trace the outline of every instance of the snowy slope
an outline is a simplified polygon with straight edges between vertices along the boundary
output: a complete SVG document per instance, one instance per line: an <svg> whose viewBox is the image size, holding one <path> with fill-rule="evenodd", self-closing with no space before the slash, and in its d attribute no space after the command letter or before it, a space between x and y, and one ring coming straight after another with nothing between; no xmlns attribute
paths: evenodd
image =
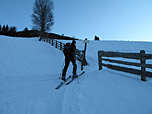
<svg viewBox="0 0 152 114"><path fill-rule="evenodd" d="M87 48L87 60L89 65L83 69L87 72L79 79L79 85L77 80L67 86L63 86L60 90L55 90L55 87L59 84L60 80L58 78L61 74L62 69L64 65L64 57L62 52L55 48L44 42L39 42L37 38L30 39L22 38L13 38L4 36L0 36L0 92L0 114L151 114L152 112L152 80L150 79L146 82L140 81L140 77L135 75L130 74L116 71L105 68L100 71L98 70L97 55L97 50L116 51L121 51L138 52L142 49L146 50L146 53L152 53L152 42L127 42L109 41L97 42L91 41ZM84 44L80 41L78 41L76 46L80 49L83 49ZM72 71L72 66L71 64L66 75L70 75ZM80 64L81 63L77 62L78 66L78 74L80 71Z"/></svg>
<svg viewBox="0 0 152 114"><path fill-rule="evenodd" d="M1 71L0 78L0 99L1 97L0 104L0 114L25 114L29 113L34 114L45 114L49 113L54 109L53 104L54 106L54 102L51 102L56 94L52 92L54 92L54 88L55 86L58 82L58 78L59 72L57 69L58 67L60 70L61 63L56 60L62 61L61 55L62 57L62 55L60 51L44 43L36 41L39 39L26 39L10 38L6 38L2 35L0 39L1 44L0 57L0 73Z"/></svg>

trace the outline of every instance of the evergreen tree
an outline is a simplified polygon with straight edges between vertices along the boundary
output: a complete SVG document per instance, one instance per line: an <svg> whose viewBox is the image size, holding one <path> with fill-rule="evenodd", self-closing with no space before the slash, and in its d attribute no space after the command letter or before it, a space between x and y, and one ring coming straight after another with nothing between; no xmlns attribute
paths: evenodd
<svg viewBox="0 0 152 114"><path fill-rule="evenodd" d="M2 33L4 36L6 32L6 28L5 25L3 25L2 32Z"/></svg>
<svg viewBox="0 0 152 114"><path fill-rule="evenodd" d="M13 36L13 27L10 27L9 35L12 36Z"/></svg>
<svg viewBox="0 0 152 114"><path fill-rule="evenodd" d="M7 24L5 28L6 32L10 31L9 30L9 28Z"/></svg>
<svg viewBox="0 0 152 114"><path fill-rule="evenodd" d="M13 32L17 33L15 32L17 31L16 27L13 27Z"/></svg>
<svg viewBox="0 0 152 114"><path fill-rule="evenodd" d="M27 26L26 28L25 26L24 31L24 35L25 37L29 37L30 36L29 33Z"/></svg>
<svg viewBox="0 0 152 114"><path fill-rule="evenodd" d="M15 37L16 35L16 27L10 27L10 30L9 35Z"/></svg>
<svg viewBox="0 0 152 114"><path fill-rule="evenodd" d="M9 35L9 27L10 26L6 25L5 30L5 35Z"/></svg>
<svg viewBox="0 0 152 114"><path fill-rule="evenodd" d="M26 26L24 29L24 32L28 32L28 28Z"/></svg>

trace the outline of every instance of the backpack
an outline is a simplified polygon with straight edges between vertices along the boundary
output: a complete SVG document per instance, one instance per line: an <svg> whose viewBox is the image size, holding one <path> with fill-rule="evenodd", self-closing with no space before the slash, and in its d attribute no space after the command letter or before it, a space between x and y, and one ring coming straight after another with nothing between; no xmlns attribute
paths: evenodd
<svg viewBox="0 0 152 114"><path fill-rule="evenodd" d="M66 43L64 46L63 52L66 57L70 57L71 55L71 43Z"/></svg>

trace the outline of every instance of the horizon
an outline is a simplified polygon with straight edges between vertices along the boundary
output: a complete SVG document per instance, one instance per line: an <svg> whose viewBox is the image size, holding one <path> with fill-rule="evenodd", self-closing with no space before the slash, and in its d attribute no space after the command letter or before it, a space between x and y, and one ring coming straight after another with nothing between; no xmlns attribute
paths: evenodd
<svg viewBox="0 0 152 114"><path fill-rule="evenodd" d="M63 1L53 0L54 4L54 11L53 9L54 16L54 20L55 24L53 26L51 33L55 33L60 35L64 34L65 36L74 37L78 38L84 40L82 39L88 38L89 40L93 40L96 34L101 40L106 40L139 41L152 41L152 31L151 33L152 27L152 1L148 0L122 0L124 1L118 0L114 1L110 0L106 1L102 0L101 1L97 0L91 1L83 0L85 1L73 1L67 0ZM32 20L31 16L33 12L32 10L35 0L21 0L23 1L17 0L12 1L6 0L1 0L0 3L1 16L0 17L0 24L2 25L15 26L17 29L17 31L22 31L26 26L28 29L32 29Z"/></svg>

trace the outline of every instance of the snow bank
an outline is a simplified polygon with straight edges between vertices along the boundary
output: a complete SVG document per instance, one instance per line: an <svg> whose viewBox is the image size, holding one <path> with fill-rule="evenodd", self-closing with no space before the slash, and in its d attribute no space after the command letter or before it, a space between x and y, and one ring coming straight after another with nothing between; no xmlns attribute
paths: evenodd
<svg viewBox="0 0 152 114"><path fill-rule="evenodd" d="M86 72L83 76L79 78L79 85L77 80L67 86L63 86L60 90L55 90L55 87L60 83L59 76L61 75L62 69L64 65L64 58L63 54L60 50L56 49L49 44L44 42L39 42L37 38L15 38L0 36L0 93L0 114L137 114L152 114L152 81L151 79L146 82L141 82L139 76L121 72L116 71L105 68L99 72L98 67L97 50L116 51L121 51L138 52L141 50L146 50L146 53L152 53L152 42L138 42L98 41L92 41L88 44L87 49L87 60L89 65L84 68L85 72ZM77 47L82 50L84 45L81 41L77 41ZM67 74L68 75L72 74L72 65L70 64ZM78 74L80 71L80 64L77 60L78 68Z"/></svg>

